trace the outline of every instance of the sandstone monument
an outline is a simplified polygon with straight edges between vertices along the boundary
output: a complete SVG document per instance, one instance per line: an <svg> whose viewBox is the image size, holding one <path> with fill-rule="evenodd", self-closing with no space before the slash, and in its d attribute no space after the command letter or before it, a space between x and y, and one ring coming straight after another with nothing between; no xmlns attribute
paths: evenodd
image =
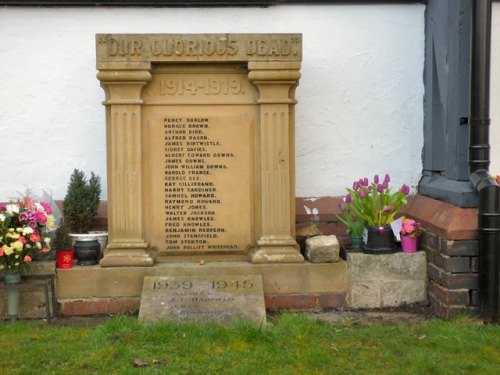
<svg viewBox="0 0 500 375"><path fill-rule="evenodd" d="M104 267L133 266L149 266L157 262L172 262L199 259L227 261L248 260L254 263L294 263L304 261L295 240L294 147L294 121L295 89L298 84L302 55L302 34L98 34L96 38L98 78L105 92L107 144L109 243L100 265Z"/></svg>

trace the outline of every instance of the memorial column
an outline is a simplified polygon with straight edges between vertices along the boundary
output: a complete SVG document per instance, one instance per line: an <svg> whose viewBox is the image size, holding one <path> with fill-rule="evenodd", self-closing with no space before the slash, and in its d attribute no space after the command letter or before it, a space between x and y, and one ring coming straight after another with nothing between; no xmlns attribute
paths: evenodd
<svg viewBox="0 0 500 375"><path fill-rule="evenodd" d="M300 62L249 62L249 79L259 90L258 104L260 109L260 196L260 219L256 247L250 254L252 263L289 263L302 262L304 259L295 240L295 221L294 128L294 106L296 102L294 96L300 75Z"/></svg>
<svg viewBox="0 0 500 375"><path fill-rule="evenodd" d="M148 251L148 245L144 239L143 216L142 159L141 132L141 119L142 103L141 94L144 87L151 79L149 65L131 68L130 64L124 69L110 68L100 69L97 77L106 93L106 99L103 103L106 107L107 160L108 186L108 221L109 241L103 258L100 262L101 267L134 266L150 266L154 265L154 260Z"/></svg>

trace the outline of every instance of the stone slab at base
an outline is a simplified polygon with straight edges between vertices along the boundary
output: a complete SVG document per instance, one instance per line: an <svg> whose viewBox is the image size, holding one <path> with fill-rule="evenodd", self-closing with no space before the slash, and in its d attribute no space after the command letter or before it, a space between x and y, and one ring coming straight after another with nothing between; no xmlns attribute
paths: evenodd
<svg viewBox="0 0 500 375"><path fill-rule="evenodd" d="M427 303L427 278L426 255L424 251L411 254L399 253L380 255L372 255L360 253L348 253L347 258L351 280L351 290L349 298L349 306L355 308L371 308L394 307L414 303Z"/></svg>
<svg viewBox="0 0 500 375"><path fill-rule="evenodd" d="M178 276L223 274L230 275L262 275L266 309L271 310L318 310L345 307L349 285L348 269L345 260L337 263L319 264L304 263L290 264L253 264L246 262L215 262L202 265L195 263L164 263L149 267L122 267L102 268L98 266L78 267L57 270L58 286L58 295L63 315L115 314L122 312L138 312L144 276L155 276L174 275Z"/></svg>

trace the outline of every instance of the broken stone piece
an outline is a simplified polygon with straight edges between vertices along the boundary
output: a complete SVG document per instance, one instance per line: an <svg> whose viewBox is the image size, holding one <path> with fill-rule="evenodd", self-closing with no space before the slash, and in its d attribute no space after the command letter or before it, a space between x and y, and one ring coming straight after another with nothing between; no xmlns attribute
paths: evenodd
<svg viewBox="0 0 500 375"><path fill-rule="evenodd" d="M337 237L334 235L325 236L324 234L319 236L311 237L306 240L306 246L305 255L306 259L313 263L323 263L338 262L340 249L339 243Z"/></svg>

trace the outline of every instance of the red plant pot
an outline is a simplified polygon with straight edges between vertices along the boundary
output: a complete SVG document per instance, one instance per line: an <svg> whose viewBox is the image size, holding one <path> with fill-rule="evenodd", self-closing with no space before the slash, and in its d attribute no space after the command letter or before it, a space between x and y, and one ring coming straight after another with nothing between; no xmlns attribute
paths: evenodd
<svg viewBox="0 0 500 375"><path fill-rule="evenodd" d="M70 250L58 251L56 253L56 262L57 268L64 269L73 268L74 258L74 250L72 249L68 249Z"/></svg>

